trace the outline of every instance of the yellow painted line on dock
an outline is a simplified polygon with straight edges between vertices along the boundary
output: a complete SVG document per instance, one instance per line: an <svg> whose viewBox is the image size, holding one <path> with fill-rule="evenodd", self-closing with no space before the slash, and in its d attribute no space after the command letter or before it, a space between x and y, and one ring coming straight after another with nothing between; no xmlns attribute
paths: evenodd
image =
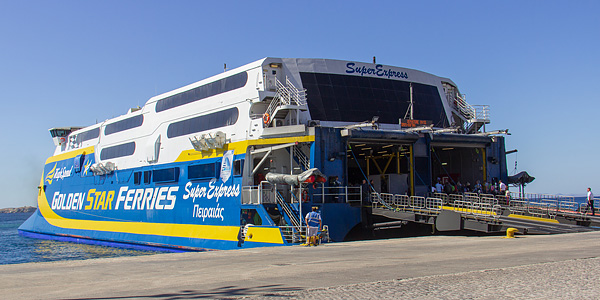
<svg viewBox="0 0 600 300"><path fill-rule="evenodd" d="M497 213L488 211L473 209L461 208L457 208L449 206L442 206L442 209L445 210L455 211L469 213L483 214L492 215L497 215L495 214Z"/></svg>
<svg viewBox="0 0 600 300"><path fill-rule="evenodd" d="M560 222L554 219L543 218L539 217L527 216L521 215L511 214L507 216L509 217L522 219L539 221L558 224Z"/></svg>

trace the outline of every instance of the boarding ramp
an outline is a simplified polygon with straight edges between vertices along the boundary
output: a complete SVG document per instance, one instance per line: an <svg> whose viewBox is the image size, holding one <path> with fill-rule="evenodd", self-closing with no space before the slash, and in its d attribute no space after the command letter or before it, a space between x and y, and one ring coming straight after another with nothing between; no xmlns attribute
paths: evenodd
<svg viewBox="0 0 600 300"><path fill-rule="evenodd" d="M517 227L521 232L538 233L557 233L587 231L594 230L589 227L589 220L594 221L593 217L583 215L581 207L574 202L573 197L559 195L511 193L507 195L500 195L469 193L459 194L432 193L425 197L389 194L385 193L371 193L373 214L391 219L428 224L435 224L438 230L442 231L457 230L473 230L483 232L502 231L509 227ZM565 219L567 216L576 222L569 224L560 223L557 218ZM579 226L586 225L585 220L588 220L587 226Z"/></svg>

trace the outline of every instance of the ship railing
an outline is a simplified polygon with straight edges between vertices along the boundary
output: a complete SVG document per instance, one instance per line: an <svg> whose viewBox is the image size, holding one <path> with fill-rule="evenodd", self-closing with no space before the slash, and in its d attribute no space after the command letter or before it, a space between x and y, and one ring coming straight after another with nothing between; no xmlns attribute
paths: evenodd
<svg viewBox="0 0 600 300"><path fill-rule="evenodd" d="M455 106L460 112L467 120L471 120L475 118L476 114L475 108L471 105L466 102L465 95L461 95L457 93L454 98L454 102Z"/></svg>
<svg viewBox="0 0 600 300"><path fill-rule="evenodd" d="M545 194L527 193L511 192L509 202L518 201L524 201L535 207L546 206L548 211L548 216L552 217L559 214L564 215L574 216L581 213L581 205L574 201L574 197L572 196L559 195ZM539 209L532 209L537 213L539 213Z"/></svg>
<svg viewBox="0 0 600 300"><path fill-rule="evenodd" d="M305 241L306 241L306 226L301 226L299 231L297 226L278 226L283 236L289 244L290 243L301 243Z"/></svg>
<svg viewBox="0 0 600 300"><path fill-rule="evenodd" d="M558 212L559 204L559 200L555 199L546 199L544 198L540 200L540 204L546 206L547 209L547 213L550 218L555 218L557 215L559 211Z"/></svg>
<svg viewBox="0 0 600 300"><path fill-rule="evenodd" d="M450 194L449 196L448 194L449 202L446 203L452 206L455 201L463 201L464 199L464 198L463 194ZM441 199L443 199L442 197Z"/></svg>
<svg viewBox="0 0 600 300"><path fill-rule="evenodd" d="M242 186L242 195L241 200L242 204L276 204L277 200L275 194L275 186L265 180L256 186Z"/></svg>
<svg viewBox="0 0 600 300"><path fill-rule="evenodd" d="M491 218L498 219L501 211L501 207L492 201L488 202L475 202L463 200L456 200L452 209L456 212L460 213L466 216L471 216L477 219L484 218L488 219Z"/></svg>
<svg viewBox="0 0 600 300"><path fill-rule="evenodd" d="M509 204L510 200L510 196L502 195L495 195L494 197L496 201L496 204L507 205Z"/></svg>
<svg viewBox="0 0 600 300"><path fill-rule="evenodd" d="M372 197L377 200L372 202L372 208L386 208L398 211L413 212L433 215L438 214L442 209L446 209L454 211L466 216L472 216L473 218L498 219L502 211L502 207L498 204L498 200L491 195L479 198L478 195L473 193L464 195L456 194L432 193L430 197L413 196L385 193L373 193ZM439 197L432 197L435 195L439 195Z"/></svg>
<svg viewBox="0 0 600 300"><path fill-rule="evenodd" d="M410 196L406 195L395 194L393 198L393 207L398 210L403 211L411 207Z"/></svg>
<svg viewBox="0 0 600 300"><path fill-rule="evenodd" d="M499 203L498 199L496 198L492 195L485 195L487 196L482 196L480 199L480 203L489 205L494 206L494 205L498 205Z"/></svg>
<svg viewBox="0 0 600 300"><path fill-rule="evenodd" d="M534 202L529 202L527 205L527 212L530 216L539 217L544 217L547 213L547 211L542 203Z"/></svg>
<svg viewBox="0 0 600 300"><path fill-rule="evenodd" d="M582 203L579 204L579 213L581 214L588 213L592 213L592 210L588 208L587 200ZM600 204L600 199L596 198L593 198L593 201L594 213L599 210L598 209Z"/></svg>
<svg viewBox="0 0 600 300"><path fill-rule="evenodd" d="M241 203L244 204L261 204L261 202L260 191L259 186L243 186L242 188L241 199Z"/></svg>
<svg viewBox="0 0 600 300"><path fill-rule="evenodd" d="M425 210L426 208L426 198L421 196L411 196L411 202L410 200L411 206L414 210Z"/></svg>
<svg viewBox="0 0 600 300"><path fill-rule="evenodd" d="M288 96L290 100L288 104L293 104L299 106L303 106L307 104L306 97L306 90L301 90L295 87L295 85L288 79L290 78L286 76L286 84L285 89L289 95L290 96Z"/></svg>
<svg viewBox="0 0 600 300"><path fill-rule="evenodd" d="M437 214L442 208L444 202L441 198L429 197L411 196L399 194L383 193L378 194L374 192L372 197L377 200L372 202L372 208L385 208L397 211L406 211L430 214Z"/></svg>
<svg viewBox="0 0 600 300"><path fill-rule="evenodd" d="M313 203L342 203L357 204L361 204L363 200L362 197L362 186L351 187L353 186L347 186L329 187L322 185L320 191L313 193Z"/></svg>
<svg viewBox="0 0 600 300"><path fill-rule="evenodd" d="M437 192L432 194L431 193L432 197L442 199L443 201L443 203L449 203L450 201L449 195L445 193L441 193Z"/></svg>
<svg viewBox="0 0 600 300"><path fill-rule="evenodd" d="M558 209L560 213L561 214L571 216L578 216L582 214L579 210L579 203L572 201L559 201L558 204Z"/></svg>
<svg viewBox="0 0 600 300"><path fill-rule="evenodd" d="M480 199L479 195L471 193L465 193L464 197L464 201L472 203L478 203Z"/></svg>
<svg viewBox="0 0 600 300"><path fill-rule="evenodd" d="M298 161L302 168L303 167L305 171L309 169L310 169L310 158L301 150L301 146L299 145L294 145L296 146L292 146L293 155Z"/></svg>
<svg viewBox="0 0 600 300"><path fill-rule="evenodd" d="M277 88L276 93L273 99L272 99L263 116L265 119L265 125L270 125L274 118L274 114L280 106L289 105L299 106L302 107L307 105L306 96L306 90L300 90L294 86L287 76L284 84L276 78L276 84Z"/></svg>
<svg viewBox="0 0 600 300"><path fill-rule="evenodd" d="M426 208L428 212L433 213L439 213L439 211L441 211L443 203L443 200L439 198L429 197L427 198L426 199Z"/></svg>
<svg viewBox="0 0 600 300"><path fill-rule="evenodd" d="M519 215L525 215L527 210L528 202L527 200L511 200L509 206L509 210L512 214Z"/></svg>
<svg viewBox="0 0 600 300"><path fill-rule="evenodd" d="M477 197L479 196L479 194L474 192L466 192L465 191L464 196L468 196Z"/></svg>
<svg viewBox="0 0 600 300"><path fill-rule="evenodd" d="M574 196L556 195L548 194L530 193L510 192L510 195L511 199L522 200L528 200L534 202L538 202L543 199L545 199L556 200L560 202L565 201L570 202L574 201Z"/></svg>
<svg viewBox="0 0 600 300"><path fill-rule="evenodd" d="M490 122L489 105L472 105L472 106L474 110L474 118L470 121L485 122Z"/></svg>

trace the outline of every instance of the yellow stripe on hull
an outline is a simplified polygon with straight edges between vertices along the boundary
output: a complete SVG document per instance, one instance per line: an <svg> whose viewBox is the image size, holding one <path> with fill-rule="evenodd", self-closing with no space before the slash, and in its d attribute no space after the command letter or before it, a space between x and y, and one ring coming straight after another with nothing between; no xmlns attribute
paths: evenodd
<svg viewBox="0 0 600 300"><path fill-rule="evenodd" d="M111 232L117 232L135 234L190 238L231 241L238 241L239 226L234 226L201 225L187 224L155 223L137 222L105 221L70 219L64 218L55 213L48 204L43 188L38 196L38 206L42 215L51 225L62 228ZM223 149L200 152L193 149L184 151L183 150L175 162L182 162L201 159L220 157L228 150L234 150L234 154L244 154L249 146L260 145L272 145L299 142L311 142L315 141L315 136L294 137L248 140L227 144ZM263 243L284 244L280 228L255 226L248 229L246 237L247 241ZM88 147L53 156L47 159L46 164L76 157L77 155L94 153L94 147Z"/></svg>
<svg viewBox="0 0 600 300"><path fill-rule="evenodd" d="M93 146L89 147L88 147L71 151L50 157L46 160L46 164L47 164L75 157L76 156L84 153L87 155L91 154L95 152Z"/></svg>
<svg viewBox="0 0 600 300"><path fill-rule="evenodd" d="M239 226L227 226L205 225L181 224L157 223L135 222L103 221L70 219L64 218L55 213L50 207L47 202L45 193L42 188L38 198L38 207L42 215L46 220L50 224L57 227L71 229L88 230L136 234L165 236L174 237L206 239L213 240L237 241ZM267 227L252 227L253 237L247 241L266 243L283 244L283 239L279 228Z"/></svg>
<svg viewBox="0 0 600 300"><path fill-rule="evenodd" d="M178 158L174 162L182 162L200 159L214 158L222 156L227 150L234 150L234 154L245 154L248 147L258 145L273 145L299 142L297 143L308 142L313 142L316 138L313 136L303 136L299 137L294 137L280 138L266 139L246 140L227 144L221 149L215 149L201 152L193 149L182 151Z"/></svg>

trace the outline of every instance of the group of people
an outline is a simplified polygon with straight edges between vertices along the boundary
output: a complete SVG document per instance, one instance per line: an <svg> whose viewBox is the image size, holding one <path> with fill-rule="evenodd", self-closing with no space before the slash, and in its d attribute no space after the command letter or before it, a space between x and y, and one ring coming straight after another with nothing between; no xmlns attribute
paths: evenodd
<svg viewBox="0 0 600 300"><path fill-rule="evenodd" d="M486 181L482 186L481 182L478 179L473 187L469 181L464 185L459 181L452 183L448 181L444 184L442 183L441 178L437 178L437 183L431 187L431 192L434 193L459 194L469 192L481 194L504 195L508 193L509 189L507 185L501 180L493 180L492 183Z"/></svg>

